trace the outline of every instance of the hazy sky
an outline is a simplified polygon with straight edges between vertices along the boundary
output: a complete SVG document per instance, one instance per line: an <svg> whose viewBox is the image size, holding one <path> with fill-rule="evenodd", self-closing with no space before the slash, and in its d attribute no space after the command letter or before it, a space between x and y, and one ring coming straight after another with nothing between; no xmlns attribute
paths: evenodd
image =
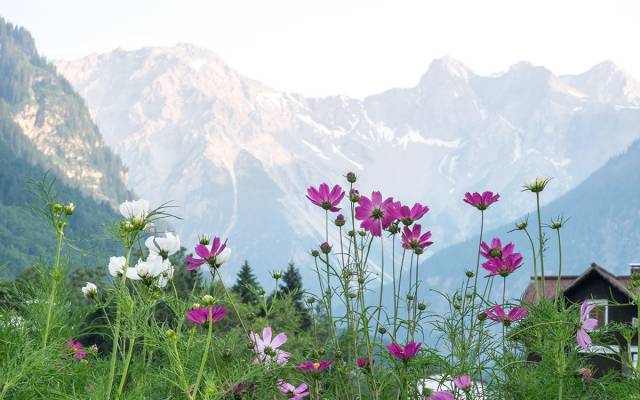
<svg viewBox="0 0 640 400"><path fill-rule="evenodd" d="M610 59L640 79L640 1L505 0L443 1L275 0L181 1L155 0L0 0L0 15L27 28L33 33L41 53L50 58L75 58L94 52L106 52L118 47L127 49L187 42L214 50L234 68L277 89L299 92L308 95L344 94L360 97L393 87L414 85L434 58L449 55L462 61L477 72L486 74L507 69L509 65L522 60L544 65L559 73L582 72L603 59Z"/></svg>

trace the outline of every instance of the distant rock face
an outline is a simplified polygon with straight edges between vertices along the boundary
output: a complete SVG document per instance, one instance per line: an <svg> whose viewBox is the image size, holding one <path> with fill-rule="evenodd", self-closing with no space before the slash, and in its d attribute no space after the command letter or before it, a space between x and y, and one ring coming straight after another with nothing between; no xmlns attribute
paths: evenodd
<svg viewBox="0 0 640 400"><path fill-rule="evenodd" d="M434 61L415 87L394 89L359 100L343 96L312 98L281 92L238 74L212 52L189 45L113 52L56 64L86 100L107 142L129 167L129 188L157 204L173 199L184 218L177 226L187 242L203 232L227 235L238 259L246 258L266 270L258 272L265 279L269 269L284 265L292 257L300 261L304 251L320 242L324 234L324 214L305 202L304 189L323 181L341 183L346 172L352 170L361 177L357 184L363 194L376 188L405 202L423 201L431 207L425 223L431 228L439 249L470 236L471 211L460 201L465 191L494 190L508 199L518 194L524 181L542 174L556 178L545 199L550 200L567 191L640 136L639 84L612 64L604 63L581 75L557 76L545 68L519 62L502 75L479 76L451 57ZM488 225L493 226L529 211L530 204L512 200L489 218Z"/></svg>

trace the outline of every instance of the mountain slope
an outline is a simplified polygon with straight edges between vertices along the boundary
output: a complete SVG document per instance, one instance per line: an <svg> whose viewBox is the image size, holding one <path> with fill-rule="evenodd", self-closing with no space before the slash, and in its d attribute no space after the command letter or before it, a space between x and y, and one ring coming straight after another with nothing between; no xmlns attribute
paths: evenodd
<svg viewBox="0 0 640 400"><path fill-rule="evenodd" d="M303 199L305 187L325 181L340 182L349 169L359 174L358 187L365 193L376 188L405 202L422 201L431 207L429 224L441 249L468 237L474 224L474 211L457 205L464 192L489 188L511 198L519 193L522 181L543 174L556 177L556 185L546 193L545 202L567 192L640 136L640 110L635 105L637 84L629 76L600 74L591 79L559 77L543 67L519 62L502 75L480 76L450 57L434 61L415 87L394 89L359 100L342 96L311 98L280 92L239 74L210 51L184 44L173 47L146 48L133 51L117 51L56 64L86 100L107 141L129 166L131 188L156 203L172 199L185 208L185 219L177 227L187 240L194 240L198 233L211 232L229 235L231 247L239 248L238 259L259 257L269 264L283 265L320 241L323 216ZM502 211L509 220L531 209L532 203L518 200ZM255 243L255 231L267 226L273 237L286 238L279 243ZM252 180L238 179L243 160L250 160ZM504 220L488 216L487 226L494 227ZM257 273L265 280L272 265ZM258 206L260 221L246 218L254 213ZM264 192L276 198L266 200Z"/></svg>
<svg viewBox="0 0 640 400"><path fill-rule="evenodd" d="M126 172L118 156L105 146L97 128L93 123L83 100L73 89L67 80L57 74L54 66L38 55L33 38L25 29L13 25L0 18L0 136L16 155L46 169L53 169L63 180L96 198L114 204L130 196L126 186Z"/></svg>
<svg viewBox="0 0 640 400"><path fill-rule="evenodd" d="M640 201L640 173L640 140L635 142L623 153L613 158L575 188L542 208L543 224L548 224L551 219L563 215L569 219L561 230L563 262L563 274L580 274L594 261L616 274L628 274L629 263L640 261L640 223ZM477 250L477 239L471 239L436 253L421 266L421 275L431 287L446 291L460 284L464 278L465 269L474 269ZM495 237L514 242L518 251L524 255L525 265L508 278L507 294L518 298L533 272L530 245L523 233L518 231L508 233L515 228L515 222L485 233L485 241ZM544 228L549 238L545 255L545 270L547 275L556 275L558 270L558 249L555 231ZM519 199L511 197L504 197L486 212L501 215L504 208ZM537 235L536 214L531 214L528 228L532 235ZM517 196L534 203L535 196L527 191ZM475 221L479 228L479 214ZM549 187L557 183L552 180Z"/></svg>

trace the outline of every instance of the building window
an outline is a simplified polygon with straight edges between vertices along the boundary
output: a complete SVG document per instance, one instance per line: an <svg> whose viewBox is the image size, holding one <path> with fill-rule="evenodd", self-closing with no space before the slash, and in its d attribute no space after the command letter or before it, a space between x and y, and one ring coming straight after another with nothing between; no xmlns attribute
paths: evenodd
<svg viewBox="0 0 640 400"><path fill-rule="evenodd" d="M608 324L609 321L608 316L608 300L604 299L593 299L588 301L592 304L596 305L591 312L589 317L597 320L598 322L597 328L600 328Z"/></svg>

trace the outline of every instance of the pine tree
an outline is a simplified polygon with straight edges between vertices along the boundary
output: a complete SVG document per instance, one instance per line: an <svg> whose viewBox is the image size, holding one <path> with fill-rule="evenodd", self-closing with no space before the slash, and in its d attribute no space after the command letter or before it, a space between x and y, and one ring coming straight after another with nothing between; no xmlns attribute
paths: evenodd
<svg viewBox="0 0 640 400"><path fill-rule="evenodd" d="M258 299L255 293L256 290L260 289L260 286L247 260L245 260L237 276L236 284L232 287L232 291L238 294L242 302L246 304L256 305L258 303Z"/></svg>
<svg viewBox="0 0 640 400"><path fill-rule="evenodd" d="M302 278L298 268L296 268L294 262L290 261L287 269L284 273L282 279L283 284L280 287L280 293L291 296L293 302L297 311L301 314L301 326L302 330L306 330L310 326L311 322L310 316L303 302L304 291L303 287Z"/></svg>

